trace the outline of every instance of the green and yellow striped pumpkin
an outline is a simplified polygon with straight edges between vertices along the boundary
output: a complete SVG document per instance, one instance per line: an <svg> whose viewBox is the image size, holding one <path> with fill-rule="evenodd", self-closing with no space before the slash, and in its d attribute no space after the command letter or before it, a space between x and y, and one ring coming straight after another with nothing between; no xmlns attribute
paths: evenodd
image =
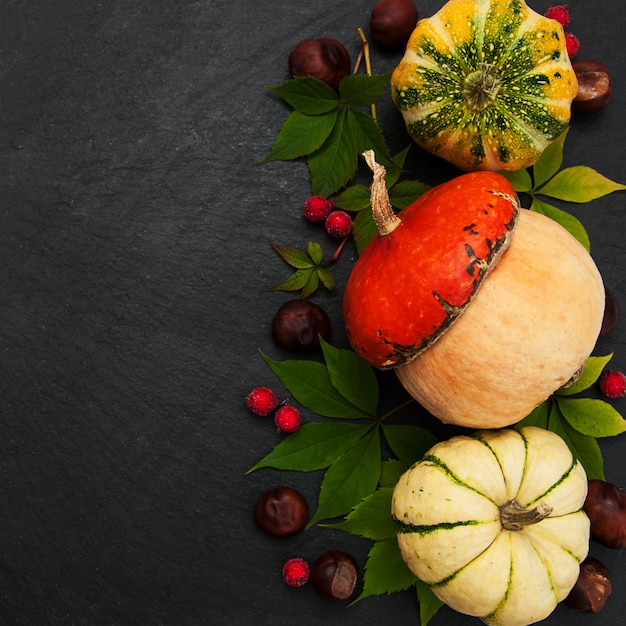
<svg viewBox="0 0 626 626"><path fill-rule="evenodd" d="M537 427L526 427L519 430L510 429L482 431L470 436L462 435L437 444L401 477L393 492L392 514L398 525L397 539L403 558L412 572L431 587L437 597L456 611L483 619L486 623L501 626L525 626L547 617L568 594L577 579L581 562L588 554L590 523L582 508L587 492L587 478L584 470L559 435Z"/></svg>
<svg viewBox="0 0 626 626"><path fill-rule="evenodd" d="M393 101L403 115L409 134L418 145L452 163L462 170L518 170L533 165L547 146L567 128L571 115L571 103L578 90L577 80L568 56L562 25L531 10L523 0L449 0L434 16L419 21L407 45L405 55L393 73L391 83Z"/></svg>

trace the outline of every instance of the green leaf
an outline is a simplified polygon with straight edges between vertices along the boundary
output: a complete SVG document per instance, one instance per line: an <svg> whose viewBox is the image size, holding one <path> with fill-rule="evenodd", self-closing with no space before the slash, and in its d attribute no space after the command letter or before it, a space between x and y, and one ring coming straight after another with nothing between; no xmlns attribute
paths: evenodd
<svg viewBox="0 0 626 626"><path fill-rule="evenodd" d="M277 291L287 291L287 292L303 290L309 283L311 274L314 273L313 267L305 270L298 270L291 275L288 279L271 287L270 290Z"/></svg>
<svg viewBox="0 0 626 626"><path fill-rule="evenodd" d="M312 268L314 264L309 256L302 250L292 247L282 247L270 242L270 244L273 248L287 264L295 268L302 269L307 269Z"/></svg>
<svg viewBox="0 0 626 626"><path fill-rule="evenodd" d="M302 425L296 432L287 436L267 455L253 466L247 473L266 467L284 470L307 472L325 469L338 459L349 448L365 435L372 425L361 425L342 422L311 422Z"/></svg>
<svg viewBox="0 0 626 626"><path fill-rule="evenodd" d="M338 109L340 104L339 97L336 91L322 81L312 77L297 77L287 81L280 85L268 88L269 90L277 94L296 110L302 113L315 116L324 114Z"/></svg>
<svg viewBox="0 0 626 626"><path fill-rule="evenodd" d="M526 169L515 171L500 171L499 173L507 179L518 193L530 193L533 189L531 176Z"/></svg>
<svg viewBox="0 0 626 626"><path fill-rule="evenodd" d="M347 188L340 194L333 199L333 201L336 207L348 211L359 211L370 207L370 192L367 186L361 185L354 185Z"/></svg>
<svg viewBox="0 0 626 626"><path fill-rule="evenodd" d="M355 138L355 142L359 157L366 149L373 149L376 154L376 160L386 168L387 174L386 179L388 184L396 179L401 170L390 154L381 130L377 123L370 115L358 110L350 109L350 128Z"/></svg>
<svg viewBox="0 0 626 626"><path fill-rule="evenodd" d="M315 242L309 242L307 246L307 250L311 260L313 264L318 265L321 263L323 256L323 252L322 248L320 244Z"/></svg>
<svg viewBox="0 0 626 626"><path fill-rule="evenodd" d="M563 154L564 144L569 129L566 129L560 136L547 147L533 167L533 175L535 187L539 187L547 181L559 171L563 161Z"/></svg>
<svg viewBox="0 0 626 626"><path fill-rule="evenodd" d="M358 536L377 541L396 537L396 526L391 514L391 501L393 488L381 488L368 496L355 506L343 522L334 524L324 524L325 527L337 529Z"/></svg>
<svg viewBox="0 0 626 626"><path fill-rule="evenodd" d="M367 107L377 102L382 95L390 79L391 72L384 74L375 74L371 75L363 74L351 74L341 81L339 88L339 93L340 97L346 100L351 107Z"/></svg>
<svg viewBox="0 0 626 626"><path fill-rule="evenodd" d="M336 389L332 383L327 367L319 362L307 360L294 360L276 361L271 359L260 351L262 357L274 373L299 404L319 415L324 417L353 419L365 417L361 410L343 397Z"/></svg>
<svg viewBox="0 0 626 626"><path fill-rule="evenodd" d="M317 116L310 116L293 110L284 122L273 144L269 154L260 162L262 164L278 160L291 160L308 155L319 149L327 139L336 123L337 111L332 111L326 114Z"/></svg>
<svg viewBox="0 0 626 626"><path fill-rule="evenodd" d="M390 594L408 589L416 583L417 578L409 569L403 559L395 537L389 539L378 541L374 544L369 552L365 566L363 590L354 602L358 602L364 598L377 595Z"/></svg>
<svg viewBox="0 0 626 626"><path fill-rule="evenodd" d="M370 241L377 235L377 227L373 219L371 209L368 208L358 213L353 222L353 228L352 232L354 241L357 249L358 254L361 254Z"/></svg>
<svg viewBox="0 0 626 626"><path fill-rule="evenodd" d="M301 291L300 298L305 299L312 295L317 289L319 285L319 277L317 271L314 269L310 269L308 279Z"/></svg>
<svg viewBox="0 0 626 626"><path fill-rule="evenodd" d="M611 353L605 356L591 356L587 359L581 375L574 383L567 387L561 387L555 394L559 396L570 396L581 392L591 387L599 378L603 370L611 359L614 353Z"/></svg>
<svg viewBox="0 0 626 626"><path fill-rule="evenodd" d="M355 140L348 125L347 118L349 114L349 109L344 109L338 117L334 127L325 143L316 151L309 155L308 164L311 180L312 194L327 197L332 195L348 183L356 171L358 163L357 150L355 146Z"/></svg>
<svg viewBox="0 0 626 626"><path fill-rule="evenodd" d="M326 288L330 291L334 291L336 287L335 279L331 272L323 268L317 268L317 275L320 281L324 286Z"/></svg>
<svg viewBox="0 0 626 626"><path fill-rule="evenodd" d="M434 593L431 587L422 581L418 579L416 581L416 588L419 605L420 615L420 626L426 626L438 611L444 604Z"/></svg>
<svg viewBox="0 0 626 626"><path fill-rule="evenodd" d="M586 472L588 479L593 479L595 478L604 480L604 466L602 454L599 446L595 438L591 436L583 434L571 427L561 415L558 407L555 402L550 413L549 425L549 429L559 435L566 442L572 453L579 460Z"/></svg>
<svg viewBox="0 0 626 626"><path fill-rule="evenodd" d="M427 191L430 189L430 186L416 180L407 180L396 183L389 191L390 203L397 209L403 209L411 204Z"/></svg>
<svg viewBox="0 0 626 626"><path fill-rule="evenodd" d="M612 181L588 166L579 165L567 168L559 172L544 185L536 190L538 193L562 200L578 203L584 203L604 196L616 191L625 190L626 186Z"/></svg>
<svg viewBox="0 0 626 626"><path fill-rule="evenodd" d="M378 428L370 426L371 430L367 434L346 450L342 456L334 462L326 471L321 484L317 509L308 522L308 528L323 519L333 518L346 514L361 500L373 492L376 488L380 474L380 438Z"/></svg>
<svg viewBox="0 0 626 626"><path fill-rule="evenodd" d="M382 462L381 469L381 476L379 482L380 487L395 487L395 486L402 475L407 469L407 465L396 459L389 459Z"/></svg>
<svg viewBox="0 0 626 626"><path fill-rule="evenodd" d="M626 421L612 405L602 400L589 398L569 398L554 396L555 401L558 405L561 414L573 428L582 433L596 438L616 436L626 431Z"/></svg>
<svg viewBox="0 0 626 626"><path fill-rule="evenodd" d="M579 220L569 213L533 197L533 200L530 209L543 214L557 222L572 234L585 248L588 252L590 249L590 240L585 228Z"/></svg>
<svg viewBox="0 0 626 626"><path fill-rule="evenodd" d="M320 342L332 384L342 396L355 406L362 410L365 415L375 417L379 399L379 390L377 378L372 367L368 364L352 350L335 348L321 338Z"/></svg>
<svg viewBox="0 0 626 626"><path fill-rule="evenodd" d="M409 467L421 459L426 452L437 442L437 439L432 433L418 426L406 425L393 425L383 424L383 432L386 440L394 454L404 463Z"/></svg>
<svg viewBox="0 0 626 626"><path fill-rule="evenodd" d="M549 413L548 406L548 402L544 401L539 405L526 417L515 425L516 429L522 428L526 426L535 426L546 429L548 428L548 419Z"/></svg>

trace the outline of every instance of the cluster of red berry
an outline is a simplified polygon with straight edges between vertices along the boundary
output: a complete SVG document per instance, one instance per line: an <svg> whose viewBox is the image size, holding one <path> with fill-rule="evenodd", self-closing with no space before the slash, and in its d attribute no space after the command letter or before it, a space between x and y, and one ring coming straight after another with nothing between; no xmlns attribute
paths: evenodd
<svg viewBox="0 0 626 626"><path fill-rule="evenodd" d="M325 230L329 236L338 239L342 239L348 236L352 232L353 222L351 216L346 212L335 208L332 200L319 196L311 196L303 203L303 215L310 223L324 223Z"/></svg>
<svg viewBox="0 0 626 626"><path fill-rule="evenodd" d="M246 404L251 412L259 416L265 417L274 413L274 421L277 428L280 432L289 433L294 432L300 428L302 422L301 413L298 408L287 403L287 401L280 402L272 389L262 386L253 389L245 398Z"/></svg>
<svg viewBox="0 0 626 626"><path fill-rule="evenodd" d="M562 25L564 29L567 29L570 23L569 5L553 5L548 8L545 13L544 16L555 20ZM565 37L568 54L571 60L578 54L580 47L580 42L576 35L566 30Z"/></svg>

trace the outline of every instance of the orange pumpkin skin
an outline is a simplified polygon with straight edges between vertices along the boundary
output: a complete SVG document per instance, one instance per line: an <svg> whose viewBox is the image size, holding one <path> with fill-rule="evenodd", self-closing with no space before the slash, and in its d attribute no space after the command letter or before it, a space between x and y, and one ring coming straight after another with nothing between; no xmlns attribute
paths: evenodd
<svg viewBox="0 0 626 626"><path fill-rule="evenodd" d="M348 338L354 350L371 365L383 369L398 366L413 359L431 345L454 321L470 302L482 282L508 246L519 211L519 205L514 189L502 175L488 171L478 171L459 176L430 190L411 205L399 213L400 223L390 234L375 236L362 253L353 268L345 289L343 306L344 320Z"/></svg>

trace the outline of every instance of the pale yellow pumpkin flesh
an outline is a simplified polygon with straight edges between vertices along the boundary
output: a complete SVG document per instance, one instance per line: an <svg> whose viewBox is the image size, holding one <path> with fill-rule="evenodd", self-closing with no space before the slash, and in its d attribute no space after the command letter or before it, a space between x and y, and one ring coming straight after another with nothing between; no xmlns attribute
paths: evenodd
<svg viewBox="0 0 626 626"><path fill-rule="evenodd" d="M601 327L604 310L605 292L601 276L591 256L573 236L556 222L538 213L523 209L520 213L508 248L483 283L466 310L435 343L408 363L394 368L399 380L412 397L443 422L474 428L497 428L517 423L555 391L576 376L593 350Z"/></svg>

